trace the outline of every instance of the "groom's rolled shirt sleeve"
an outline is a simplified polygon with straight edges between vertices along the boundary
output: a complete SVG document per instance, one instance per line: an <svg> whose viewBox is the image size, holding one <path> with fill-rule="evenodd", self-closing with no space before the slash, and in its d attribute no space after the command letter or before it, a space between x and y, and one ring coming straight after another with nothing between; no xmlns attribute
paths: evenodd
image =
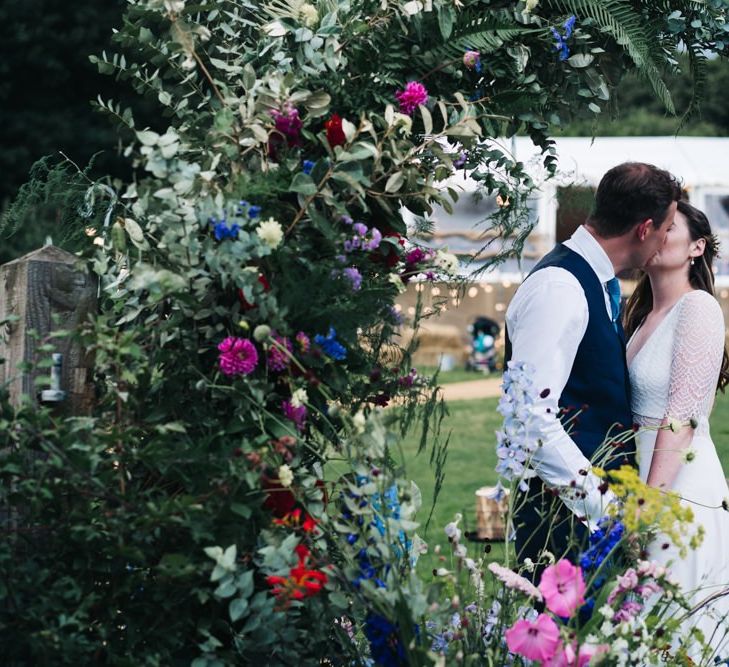
<svg viewBox="0 0 729 667"><path fill-rule="evenodd" d="M535 369L534 381L540 396L533 408L533 416L528 427L532 440L542 442L532 457L532 464L537 474L547 485L571 489L561 496L568 508L577 515L587 519L591 529L596 529L596 523L605 513L605 508L614 498L611 492L601 493L598 487L602 481L589 471L591 464L565 430L558 417L558 401L569 377L581 341L587 328L589 313L587 301L583 290L576 278L566 270L556 267L548 267L534 273L522 284L507 311L506 322L512 349L512 360L531 363Z"/></svg>

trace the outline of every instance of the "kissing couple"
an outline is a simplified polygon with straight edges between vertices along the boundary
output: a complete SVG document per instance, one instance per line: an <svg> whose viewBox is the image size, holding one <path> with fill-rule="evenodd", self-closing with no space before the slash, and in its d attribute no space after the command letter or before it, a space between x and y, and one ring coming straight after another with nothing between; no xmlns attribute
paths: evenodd
<svg viewBox="0 0 729 667"><path fill-rule="evenodd" d="M609 170L598 185L592 212L567 242L559 244L540 261L516 292L506 314L506 359L529 363L534 370L534 385L540 393L529 420L530 441L541 443L530 461L536 475L529 480L525 499L514 516L517 558L541 562L547 550L560 557L574 532L584 541L616 497L591 470L591 460L611 432L633 429L637 432L603 467L611 470L626 464L636 466L645 484L678 494L693 512L695 528L702 526L705 537L700 547L681 557L673 547L657 540L648 548L649 559L667 566L688 599L696 603L729 586L729 513L723 509L729 490L710 432L709 418L716 392L729 382L729 360L725 346L725 327L721 308L715 297L713 265L719 246L705 214L684 200L676 177L648 163L627 162ZM724 595L685 621L686 629L701 628L715 655L729 643L729 596ZM617 274L640 268L642 275L623 309ZM560 490L556 509L548 489Z"/></svg>

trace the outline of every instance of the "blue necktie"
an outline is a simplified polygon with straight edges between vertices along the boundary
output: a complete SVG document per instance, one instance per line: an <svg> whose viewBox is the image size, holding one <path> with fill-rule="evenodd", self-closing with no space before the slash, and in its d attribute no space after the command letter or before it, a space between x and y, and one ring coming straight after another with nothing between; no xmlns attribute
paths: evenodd
<svg viewBox="0 0 729 667"><path fill-rule="evenodd" d="M605 284L610 300L613 327L618 331L618 321L620 314L621 292L619 280L615 277L606 282Z"/></svg>

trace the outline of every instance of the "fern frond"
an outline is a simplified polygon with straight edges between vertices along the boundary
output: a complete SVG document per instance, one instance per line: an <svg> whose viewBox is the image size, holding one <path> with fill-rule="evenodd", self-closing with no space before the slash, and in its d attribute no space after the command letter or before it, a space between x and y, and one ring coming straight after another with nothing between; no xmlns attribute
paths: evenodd
<svg viewBox="0 0 729 667"><path fill-rule="evenodd" d="M476 50L483 54L493 53L503 47L505 43L529 32L534 32L534 28L523 28L514 23L505 23L496 19L476 16L471 13L464 13L457 20L453 27L451 35L445 44L440 44L413 57L413 62L416 69L430 68L435 64L459 60L463 57L463 53L468 50Z"/></svg>
<svg viewBox="0 0 729 667"><path fill-rule="evenodd" d="M653 54L659 35L651 34L641 16L627 3L620 0L547 0L547 4L555 10L576 15L579 19L592 18L601 29L625 49L635 65L638 72L650 85L669 113L676 114L672 97Z"/></svg>
<svg viewBox="0 0 729 667"><path fill-rule="evenodd" d="M708 67L708 59L703 49L695 45L689 45L687 49L689 61L690 73L693 84L691 97L688 107L682 115L677 130L677 134L691 120L700 112L700 103L704 96L706 87Z"/></svg>

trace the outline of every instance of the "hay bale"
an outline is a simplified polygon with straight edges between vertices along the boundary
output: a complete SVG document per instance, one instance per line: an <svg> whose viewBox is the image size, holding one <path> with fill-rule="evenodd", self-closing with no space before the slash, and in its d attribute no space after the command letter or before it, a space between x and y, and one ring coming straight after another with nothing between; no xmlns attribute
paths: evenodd
<svg viewBox="0 0 729 667"><path fill-rule="evenodd" d="M495 487L489 486L481 487L476 492L477 539L482 540L504 540L506 532L506 517L509 501L509 491L499 484Z"/></svg>

